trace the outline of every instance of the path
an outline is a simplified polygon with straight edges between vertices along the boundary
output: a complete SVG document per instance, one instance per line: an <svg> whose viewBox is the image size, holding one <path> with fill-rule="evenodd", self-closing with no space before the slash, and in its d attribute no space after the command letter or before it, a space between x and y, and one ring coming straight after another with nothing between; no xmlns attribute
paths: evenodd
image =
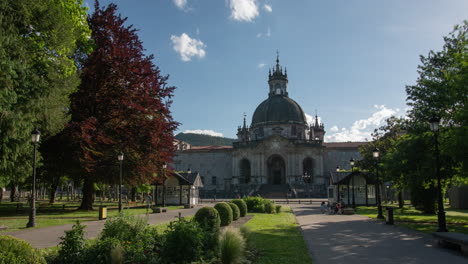
<svg viewBox="0 0 468 264"><path fill-rule="evenodd" d="M468 264L468 258L455 251L438 247L435 239L430 235L415 231L404 227L387 225L382 221L375 220L359 215L331 215L321 214L318 205L291 205L300 226L315 264L335 264L342 263L351 264L374 263L385 264L389 263L420 264L444 263L457 264Z"/></svg>
<svg viewBox="0 0 468 264"><path fill-rule="evenodd" d="M65 224L67 225L54 226L10 232L6 233L2 233L2 235L10 235L24 240L30 243L34 248L44 248L56 246L61 242L60 237L64 235L64 231L71 229L73 224ZM189 209L168 210L167 213L157 214L148 214L148 223L151 225L170 221L176 219L180 211L182 217L194 215L201 206L197 206L197 207ZM99 221L93 221L83 222L86 227L86 238L89 239L97 237L104 227L105 220L101 220Z"/></svg>

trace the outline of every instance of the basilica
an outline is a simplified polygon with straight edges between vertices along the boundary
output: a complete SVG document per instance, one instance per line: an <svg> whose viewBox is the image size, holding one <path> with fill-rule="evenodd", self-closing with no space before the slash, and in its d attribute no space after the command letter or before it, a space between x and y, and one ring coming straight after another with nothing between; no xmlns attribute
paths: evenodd
<svg viewBox="0 0 468 264"><path fill-rule="evenodd" d="M267 92L268 97L259 104L252 116L252 120L249 127L245 115L242 126L237 128L237 140L230 146L214 146L192 147L184 142L177 142L177 155L172 166L177 171L185 171L189 168L193 171L197 171L201 177L204 186L200 193L201 197L229 197L249 195L260 195L271 198L300 197L326 197L328 187L331 181L331 174L335 172L337 168L350 169L349 162L350 158L359 159L358 146L366 142L324 142L325 129L324 124L319 122L317 115L312 123L308 124L302 107L288 95L288 77L287 70L282 68L277 57L275 66L269 70Z"/></svg>

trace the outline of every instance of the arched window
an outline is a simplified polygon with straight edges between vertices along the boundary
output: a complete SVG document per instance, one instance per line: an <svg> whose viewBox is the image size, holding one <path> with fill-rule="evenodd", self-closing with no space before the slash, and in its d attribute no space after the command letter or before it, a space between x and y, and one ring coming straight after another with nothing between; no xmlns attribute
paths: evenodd
<svg viewBox="0 0 468 264"><path fill-rule="evenodd" d="M307 183L312 183L313 181L313 159L308 157L303 160L303 174L304 176L307 175L304 179Z"/></svg>
<svg viewBox="0 0 468 264"><path fill-rule="evenodd" d="M245 183L246 184L250 183L251 179L251 168L249 160L245 159L242 159L240 163L240 182L241 184Z"/></svg>

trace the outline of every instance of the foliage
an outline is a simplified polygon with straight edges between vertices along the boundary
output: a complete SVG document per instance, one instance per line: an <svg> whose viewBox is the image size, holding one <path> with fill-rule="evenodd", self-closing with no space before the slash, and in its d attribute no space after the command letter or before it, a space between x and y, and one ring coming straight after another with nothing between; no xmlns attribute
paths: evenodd
<svg viewBox="0 0 468 264"><path fill-rule="evenodd" d="M221 232L220 238L221 260L222 264L231 264L240 263L244 256L245 250L245 240L240 231L236 228L228 227Z"/></svg>
<svg viewBox="0 0 468 264"><path fill-rule="evenodd" d="M178 133L175 137L176 139L187 142L193 146L230 146L235 140L235 139L205 135L189 133Z"/></svg>
<svg viewBox="0 0 468 264"><path fill-rule="evenodd" d="M147 220L141 217L130 216L126 216L122 215L122 216L115 218L108 219L105 223L103 231L101 233L101 238L104 239L109 237L111 238L115 238L121 241L134 241L137 236L145 233L147 226Z"/></svg>
<svg viewBox="0 0 468 264"><path fill-rule="evenodd" d="M165 234L165 240L161 249L160 258L163 263L189 263L194 261L198 261L201 259L203 252L203 237L204 233L202 228L198 224L197 222L192 221L188 221L183 218L179 220L171 222L168 229Z"/></svg>
<svg viewBox="0 0 468 264"><path fill-rule="evenodd" d="M214 207L218 212L220 216L221 224L221 226L228 226L233 220L233 212L231 208L228 203L222 202L221 203L217 203Z"/></svg>
<svg viewBox="0 0 468 264"><path fill-rule="evenodd" d="M123 152L125 156L123 163L124 183L133 186L156 181L155 176L160 174L163 162L169 163L174 151L173 142L173 132L178 125L173 120L169 109L174 88L167 86L167 77L161 76L159 70L152 62L153 57L145 55L142 43L138 37L136 29L125 25L126 19L117 14L117 6L113 3L102 9L96 1L94 13L89 17L88 22L92 31L91 38L95 44L95 50L84 60L81 78L81 83L76 92L71 95L71 121L63 132L69 143L65 144L62 152L75 161L69 170L75 177L83 180L83 199L79 209L90 210L94 202L92 185L96 182L116 183L118 179L119 167L116 158L118 153Z"/></svg>
<svg viewBox="0 0 468 264"><path fill-rule="evenodd" d="M220 216L218 212L215 208L211 207L203 207L198 210L195 215L193 219L195 221L203 228L208 231L213 232L219 232L220 224L221 223Z"/></svg>
<svg viewBox="0 0 468 264"><path fill-rule="evenodd" d="M269 200L264 199L261 197L246 197L242 199L245 201L248 209L248 212L264 212L264 204Z"/></svg>
<svg viewBox="0 0 468 264"><path fill-rule="evenodd" d="M71 230L65 231L65 236L60 238L62 241L60 242L57 260L60 263L82 263L83 253L85 248L84 228L87 226L80 224L78 220L73 226Z"/></svg>
<svg viewBox="0 0 468 264"><path fill-rule="evenodd" d="M271 214L276 213L276 208L274 203L272 202L267 202L269 203L265 203L265 212Z"/></svg>
<svg viewBox="0 0 468 264"><path fill-rule="evenodd" d="M245 216L247 213L247 205L244 200L240 199L235 199L231 201L233 203L237 205L240 211L240 217L245 217Z"/></svg>
<svg viewBox="0 0 468 264"><path fill-rule="evenodd" d="M234 203L230 202L228 203L231 208L233 212L233 221L236 221L240 216L240 211L239 207Z"/></svg>
<svg viewBox="0 0 468 264"><path fill-rule="evenodd" d="M41 130L43 140L61 130L69 117L65 109L69 108L69 94L75 90L79 83L77 70L80 66L80 58L90 52L91 46L89 40L90 31L86 19L86 10L81 0L5 0L0 2L0 124L0 186L10 185L17 186L23 182L27 176L31 175L31 155L33 147L31 143L30 133L36 127Z"/></svg>
<svg viewBox="0 0 468 264"><path fill-rule="evenodd" d="M265 213L265 204L256 204L251 211L253 212L260 213Z"/></svg>
<svg viewBox="0 0 468 264"><path fill-rule="evenodd" d="M276 205L275 210L276 208L276 213L280 213L281 211L282 206L280 205Z"/></svg>
<svg viewBox="0 0 468 264"><path fill-rule="evenodd" d="M435 214L436 200L437 197L436 193L436 188L432 186L430 188L426 188L423 186L414 184L410 186L411 198L411 202L412 204L416 209L421 211L427 214Z"/></svg>
<svg viewBox="0 0 468 264"><path fill-rule="evenodd" d="M35 249L27 242L11 236L5 235L0 235L0 264L22 263L27 264L45 264L46 262L44 258L39 251Z"/></svg>

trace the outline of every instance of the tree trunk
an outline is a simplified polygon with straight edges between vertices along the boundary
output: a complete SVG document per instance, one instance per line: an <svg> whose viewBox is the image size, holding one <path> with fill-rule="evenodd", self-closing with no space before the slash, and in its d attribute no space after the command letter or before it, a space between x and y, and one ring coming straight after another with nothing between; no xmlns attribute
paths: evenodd
<svg viewBox="0 0 468 264"><path fill-rule="evenodd" d="M16 189L14 184L11 184L10 198L10 202L15 202Z"/></svg>
<svg viewBox="0 0 468 264"><path fill-rule="evenodd" d="M3 187L0 187L0 204L2 202L3 198L3 193L4 195L3 191Z"/></svg>
<svg viewBox="0 0 468 264"><path fill-rule="evenodd" d="M53 184L55 185L52 185L49 191L50 198L49 203L52 204L55 202L56 194L58 186L59 185Z"/></svg>
<svg viewBox="0 0 468 264"><path fill-rule="evenodd" d="M398 198L399 208L403 208L404 206L403 193L403 189L401 189L398 194Z"/></svg>
<svg viewBox="0 0 468 264"><path fill-rule="evenodd" d="M80 207L79 206L78 210L93 210L94 196L94 185L92 181L90 179L86 178L84 182L82 191L83 195L83 196Z"/></svg>
<svg viewBox="0 0 468 264"><path fill-rule="evenodd" d="M134 202L136 201L136 191L137 193L136 187L132 187L131 190L131 201Z"/></svg>

